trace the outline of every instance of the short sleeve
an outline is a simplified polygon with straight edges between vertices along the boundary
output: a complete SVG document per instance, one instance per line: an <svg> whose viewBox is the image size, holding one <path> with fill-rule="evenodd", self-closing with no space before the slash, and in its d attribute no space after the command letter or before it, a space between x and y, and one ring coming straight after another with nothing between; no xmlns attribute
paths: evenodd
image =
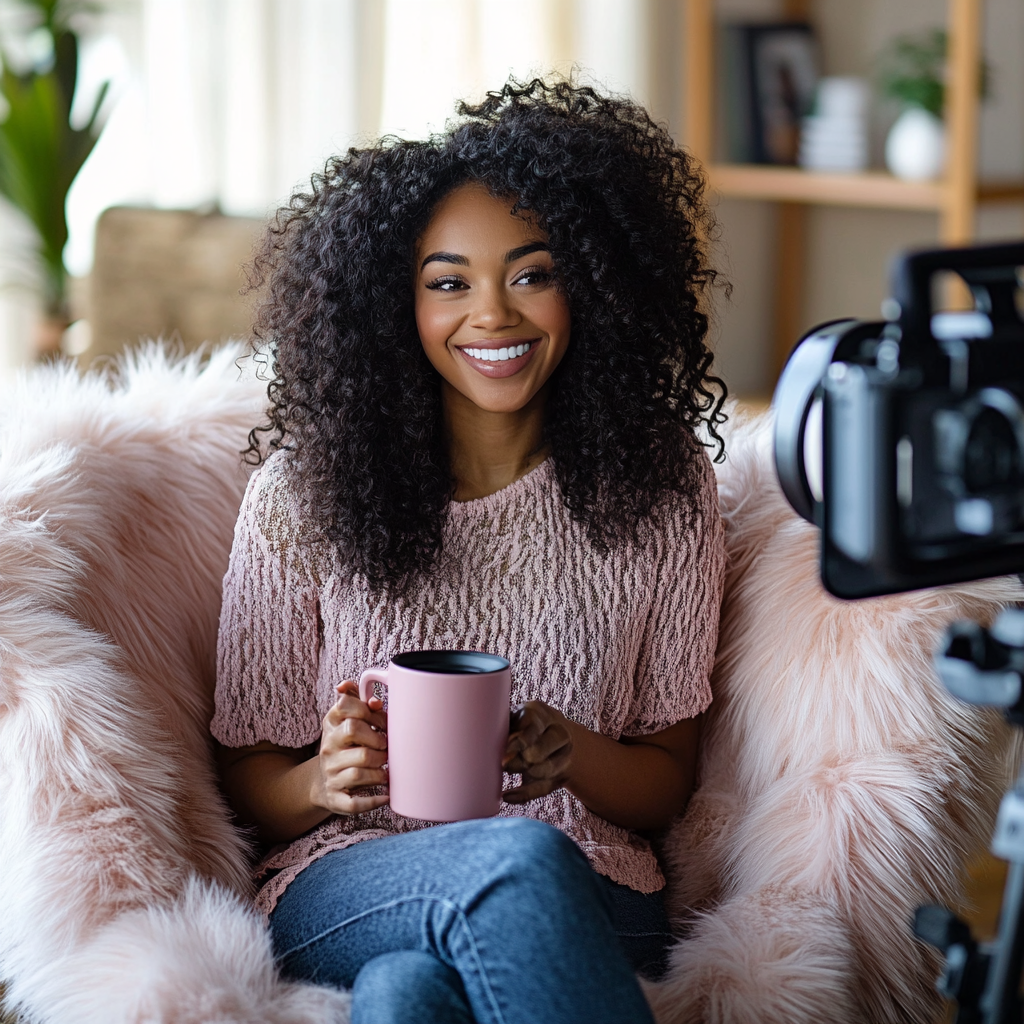
<svg viewBox="0 0 1024 1024"><path fill-rule="evenodd" d="M706 453L700 450L695 463L700 466L700 483L692 500L664 510L652 560L653 599L637 667L632 705L623 735L640 736L656 732L704 712L712 700L710 681L716 651L725 569L724 537L714 474Z"/></svg>
<svg viewBox="0 0 1024 1024"><path fill-rule="evenodd" d="M218 640L215 709L209 730L216 740L229 747L249 746L265 740L294 749L315 741L322 731L317 702L320 639L319 591L301 554L294 527L298 509L282 461L287 453L276 453L250 480L237 520L229 565L224 580Z"/></svg>

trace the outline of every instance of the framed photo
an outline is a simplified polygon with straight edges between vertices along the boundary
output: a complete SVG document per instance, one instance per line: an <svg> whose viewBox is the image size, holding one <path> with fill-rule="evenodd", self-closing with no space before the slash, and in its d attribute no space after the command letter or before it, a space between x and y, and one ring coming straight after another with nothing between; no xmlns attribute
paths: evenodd
<svg viewBox="0 0 1024 1024"><path fill-rule="evenodd" d="M725 99L725 141L728 160L774 164L796 164L802 119L812 111L819 74L818 47L812 27L803 22L728 25L724 28L721 66L725 77L721 84Z"/></svg>

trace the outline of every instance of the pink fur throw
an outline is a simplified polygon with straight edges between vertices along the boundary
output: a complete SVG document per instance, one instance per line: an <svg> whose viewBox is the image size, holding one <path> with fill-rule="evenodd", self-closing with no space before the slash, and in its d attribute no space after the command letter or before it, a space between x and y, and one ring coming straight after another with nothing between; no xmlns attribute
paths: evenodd
<svg viewBox="0 0 1024 1024"><path fill-rule="evenodd" d="M99 376L80 377L71 367L36 370L6 386L0 422L0 979L7 983L7 1001L27 1020L49 1024L120 1024L130 1022L288 1024L348 1021L348 995L325 989L278 980L266 931L250 905L246 854L216 788L208 738L221 581L245 481L238 454L259 414L266 385L243 379L235 365L239 350L222 348L202 370L196 358L175 363L155 347L127 361L113 386Z"/></svg>
<svg viewBox="0 0 1024 1024"><path fill-rule="evenodd" d="M10 1005L37 1024L298 1024L348 1021L348 994L279 980L264 927L250 906L246 855L216 788L208 744L215 633L223 572L245 480L237 454L262 405L263 384L240 378L229 347L201 368L195 359L176 364L155 348L127 362L114 384L61 367L34 371L6 389L0 425L0 968ZM935 961L909 937L906 921L918 901L956 902L964 858L986 840L1008 772L1010 733L997 718L948 699L932 675L929 654L944 623L963 614L990 620L1000 605L1021 595L1014 579L852 604L831 601L816 582L816 534L789 511L775 486L765 419L731 429L729 461L718 471L730 564L713 706L702 755L702 786L664 846L681 936L669 980L648 990L661 1024L933 1021Z"/></svg>

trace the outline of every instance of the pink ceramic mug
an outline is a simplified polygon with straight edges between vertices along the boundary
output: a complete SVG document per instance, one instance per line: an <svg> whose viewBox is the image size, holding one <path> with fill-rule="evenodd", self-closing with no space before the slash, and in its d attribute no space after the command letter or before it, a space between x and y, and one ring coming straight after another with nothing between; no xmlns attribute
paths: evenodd
<svg viewBox="0 0 1024 1024"><path fill-rule="evenodd" d="M388 754L390 805L397 814L422 820L444 822L495 816L502 802L502 761L509 733L511 675L509 661L495 655L470 651L412 651L397 655L386 669L371 668L362 673L359 683L360 698L365 701L372 695L374 682L387 686Z"/></svg>

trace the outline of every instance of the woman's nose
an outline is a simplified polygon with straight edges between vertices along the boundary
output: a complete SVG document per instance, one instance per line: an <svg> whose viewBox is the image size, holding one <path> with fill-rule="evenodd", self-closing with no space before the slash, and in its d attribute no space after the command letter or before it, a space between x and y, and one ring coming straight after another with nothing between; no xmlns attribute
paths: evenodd
<svg viewBox="0 0 1024 1024"><path fill-rule="evenodd" d="M511 298L503 288L485 287L477 290L477 301L472 311L471 326L486 330L497 330L508 327L518 326L522 321L522 317Z"/></svg>

